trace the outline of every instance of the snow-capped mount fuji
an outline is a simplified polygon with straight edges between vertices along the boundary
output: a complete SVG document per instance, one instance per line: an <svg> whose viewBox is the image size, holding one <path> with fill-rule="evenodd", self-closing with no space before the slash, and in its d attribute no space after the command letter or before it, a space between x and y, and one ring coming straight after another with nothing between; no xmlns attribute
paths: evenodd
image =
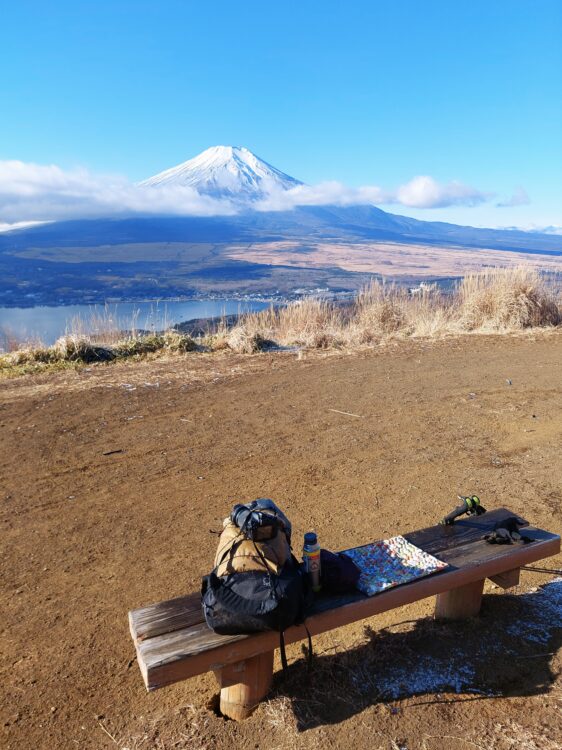
<svg viewBox="0 0 562 750"><path fill-rule="evenodd" d="M168 186L190 186L200 193L217 198L227 198L239 203L253 202L262 199L275 192L291 189L303 183L277 169L260 158L244 147L226 146L215 146L207 149L194 158L162 172L140 183L141 186L155 187Z"/></svg>

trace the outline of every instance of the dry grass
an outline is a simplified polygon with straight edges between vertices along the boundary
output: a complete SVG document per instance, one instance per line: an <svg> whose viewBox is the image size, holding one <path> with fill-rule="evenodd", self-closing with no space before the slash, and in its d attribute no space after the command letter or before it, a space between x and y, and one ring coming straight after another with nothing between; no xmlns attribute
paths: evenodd
<svg viewBox="0 0 562 750"><path fill-rule="evenodd" d="M534 269L527 267L516 267L508 269L494 269L466 276L451 293L444 293L432 285L423 286L417 294L410 294L407 289L374 281L361 291L352 305L346 308L325 301L310 299L280 308L244 316L239 325L248 337L254 335L284 346L298 346L308 348L354 347L375 344L390 338L434 338L468 332L517 332L525 329L559 326L562 322L562 308L559 284L549 283Z"/></svg>
<svg viewBox="0 0 562 750"><path fill-rule="evenodd" d="M72 330L50 347L35 345L17 347L10 337L10 352L0 357L0 376L8 377L26 373L135 357L158 356L167 353L183 354L194 351L210 352L228 349L238 353L252 354L273 346L306 349L351 349L376 345L390 339L419 338L431 339L469 333L514 333L522 330L551 328L562 324L562 300L560 279L542 275L531 267L520 266L511 268L493 269L467 275L451 293L444 293L433 285L424 285L413 295L405 288L373 281L362 290L352 304L345 306L315 298L309 298L284 306L242 316L234 326L229 327L225 321L212 333L196 338L172 330L148 333L136 329L136 320L130 321L127 336L108 307L87 323L81 319L75 320Z"/></svg>
<svg viewBox="0 0 562 750"><path fill-rule="evenodd" d="M465 277L457 290L460 305L459 314L459 324L465 330L503 331L507 332L533 327L559 325L562 321L562 314L559 295L547 286L543 278L537 271L523 266L503 271L491 270Z"/></svg>
<svg viewBox="0 0 562 750"><path fill-rule="evenodd" d="M234 352L246 354L252 354L257 352L264 348L265 340L261 334L251 330L246 326L242 324L234 327L227 333L225 340L226 348L230 348Z"/></svg>
<svg viewBox="0 0 562 750"><path fill-rule="evenodd" d="M141 335L118 339L115 343L108 344L104 341L100 342L84 334L67 334L60 338L52 347L38 346L27 346L0 356L0 377L11 377L19 375L66 368L86 364L104 363L131 358L139 358L151 355L161 355L167 353L182 354L196 350L200 347L191 336L173 331L167 331L160 334Z"/></svg>
<svg viewBox="0 0 562 750"><path fill-rule="evenodd" d="M308 348L322 348L337 347L345 343L342 336L345 325L345 317L341 309L332 303L314 298L309 298L278 308L271 308L259 313L252 313L244 316L240 323L249 333L256 334L264 341L271 341L282 346L298 346Z"/></svg>

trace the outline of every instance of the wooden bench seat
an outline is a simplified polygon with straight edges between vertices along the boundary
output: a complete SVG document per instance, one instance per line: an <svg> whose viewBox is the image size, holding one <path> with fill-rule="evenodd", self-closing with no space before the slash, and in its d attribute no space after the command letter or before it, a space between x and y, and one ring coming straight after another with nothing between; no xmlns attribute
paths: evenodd
<svg viewBox="0 0 562 750"><path fill-rule="evenodd" d="M458 521L452 526L434 526L404 535L407 540L450 565L445 570L369 597L357 592L336 596L318 596L306 620L307 629L314 635L432 596L437 596L436 617L454 619L475 616L479 611L484 582L487 577L505 588L518 584L520 567L555 554L560 550L560 536L527 525L523 533L534 541L527 544L499 545L483 542L482 535L494 529L495 523L515 514L504 508ZM279 646L279 634L271 631L248 635L217 635L207 627L202 612L200 594L196 593L135 610L129 613L130 630L135 644L138 661L147 690L152 690L212 670L217 677L221 690L221 713L237 720L247 717L267 692L272 678L274 649ZM285 642L290 643L307 638L303 625L285 630Z"/></svg>

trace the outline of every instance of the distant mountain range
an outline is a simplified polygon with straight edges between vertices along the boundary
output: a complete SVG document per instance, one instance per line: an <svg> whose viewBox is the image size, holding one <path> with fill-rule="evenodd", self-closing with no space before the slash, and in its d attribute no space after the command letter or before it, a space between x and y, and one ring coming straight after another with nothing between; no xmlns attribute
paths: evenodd
<svg viewBox="0 0 562 750"><path fill-rule="evenodd" d="M157 190L177 185L192 188L204 195L227 200L237 207L233 215L209 217L183 216L137 216L122 218L65 221L29 227L0 234L0 304L100 302L106 299L138 299L215 294L289 294L296 288L328 287L333 290L354 290L370 277L383 275L397 279L434 278L461 275L466 269L530 259L553 270L562 270L562 236L510 230L481 229L439 222L426 222L386 212L372 205L343 206L300 206L284 211L257 210L260 200L289 191L297 195L303 183L268 164L243 147L215 146L192 159L141 182L141 187Z"/></svg>

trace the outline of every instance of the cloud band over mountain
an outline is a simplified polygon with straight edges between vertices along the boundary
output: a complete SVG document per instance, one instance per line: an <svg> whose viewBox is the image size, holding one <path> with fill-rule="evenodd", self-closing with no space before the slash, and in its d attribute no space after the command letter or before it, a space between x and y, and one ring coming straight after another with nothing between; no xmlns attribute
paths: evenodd
<svg viewBox="0 0 562 750"><path fill-rule="evenodd" d="M59 220L131 214L171 214L208 216L233 214L235 210L231 203L200 194L192 188L184 186L161 187L156 190L136 185L123 177L112 175L96 175L84 169L64 170L55 165L41 165L16 161L0 161L0 222L5 223L39 220Z"/></svg>
<svg viewBox="0 0 562 750"><path fill-rule="evenodd" d="M96 174L84 169L65 170L55 165L42 165L12 160L0 162L0 225L39 220L43 221L116 216L135 214L165 214L207 216L220 215L231 215L240 211L240 205L230 198L206 195L189 186L176 184L153 186L135 184L121 176ZM476 206L491 199L493 195L455 181L443 184L428 176L419 176L393 190L388 190L377 186L349 187L335 181L312 185L299 184L287 190L275 189L251 205L254 210L268 211L289 210L300 205L354 205L368 203L378 205L396 205L415 208L440 208L450 206Z"/></svg>

